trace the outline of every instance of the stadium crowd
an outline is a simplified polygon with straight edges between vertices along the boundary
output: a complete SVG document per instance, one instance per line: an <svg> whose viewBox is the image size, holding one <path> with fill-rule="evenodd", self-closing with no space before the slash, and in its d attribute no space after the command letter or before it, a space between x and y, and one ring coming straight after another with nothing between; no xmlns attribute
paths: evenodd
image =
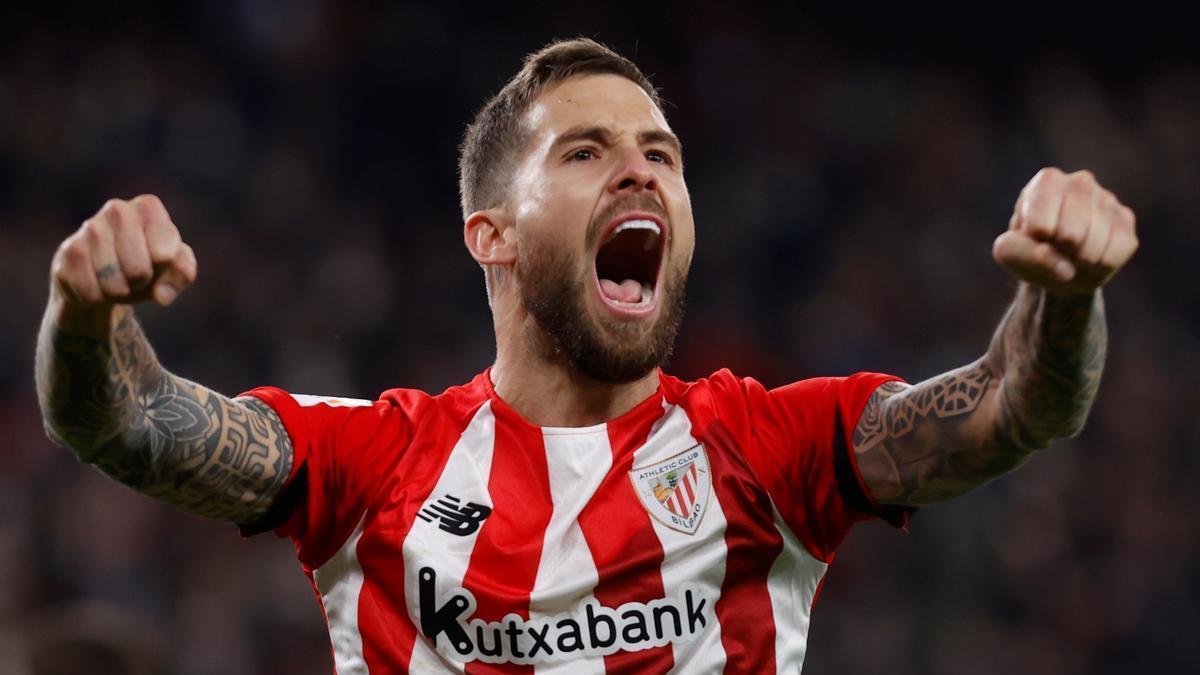
<svg viewBox="0 0 1200 675"><path fill-rule="evenodd" d="M1189 646L1200 619L1200 418L1193 408L1200 363L1200 65L1177 54L1116 74L1067 50L1042 49L1012 66L863 50L813 28L712 8L687 14L685 32L635 30L608 12L586 22L568 13L476 19L404 5L370 10L310 2L180 3L94 25L21 15L19 32L0 47L0 589L0 673L66 673L77 658L100 671L99 642L122 642L140 665L113 665L113 672L300 675L332 672L321 612L287 542L267 534L245 541L229 526L192 517L128 491L49 443L43 432L33 387L33 350L52 252L107 197L159 194L199 259L199 281L171 309L139 312L165 366L229 394L267 383L298 392L369 397L396 385L438 391L474 376L494 355L482 276L462 248L453 150L474 109L518 67L520 56L556 36L590 34L633 56L662 90L685 149L699 236L686 317L671 372L694 378L725 366L775 385L810 376L876 369L919 380L980 356L1015 286L989 255L1022 185L1043 165L1090 169L1138 214L1143 250L1107 291L1111 336L1106 378L1087 430L969 496L920 511L905 536L875 522L855 529L832 566L814 614L806 673L1101 675L1200 672L1200 652Z"/></svg>

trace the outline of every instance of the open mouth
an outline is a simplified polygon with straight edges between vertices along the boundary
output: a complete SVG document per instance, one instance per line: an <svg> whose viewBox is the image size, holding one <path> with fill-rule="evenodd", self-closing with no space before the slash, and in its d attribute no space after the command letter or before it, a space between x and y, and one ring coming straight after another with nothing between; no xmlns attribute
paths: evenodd
<svg viewBox="0 0 1200 675"><path fill-rule="evenodd" d="M601 298L612 307L625 312L639 313L653 309L664 246L663 227L654 220L634 216L619 223L611 229L599 250L595 262L595 268Z"/></svg>

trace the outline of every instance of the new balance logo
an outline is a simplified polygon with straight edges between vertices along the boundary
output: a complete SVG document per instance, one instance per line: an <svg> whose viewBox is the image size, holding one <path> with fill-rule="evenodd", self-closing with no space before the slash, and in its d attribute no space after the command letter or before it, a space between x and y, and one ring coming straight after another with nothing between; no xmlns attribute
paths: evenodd
<svg viewBox="0 0 1200 675"><path fill-rule="evenodd" d="M420 628L438 652L457 660L523 664L547 663L576 659L586 656L604 656L620 651L635 651L668 644L689 642L704 632L711 620L715 599L693 584L684 583L676 595L643 602L628 602L614 608L601 605L595 598L589 598L568 612L527 620L512 611L499 622L470 617L477 605L474 595L465 588L452 588L441 594L444 602L438 605L437 572L428 566L419 568L418 576Z"/></svg>
<svg viewBox="0 0 1200 675"><path fill-rule="evenodd" d="M483 520L493 512L490 507L470 502L463 505L459 498L447 494L422 509L416 516L427 522L437 521L440 530L460 536L466 536L475 533L479 528Z"/></svg>

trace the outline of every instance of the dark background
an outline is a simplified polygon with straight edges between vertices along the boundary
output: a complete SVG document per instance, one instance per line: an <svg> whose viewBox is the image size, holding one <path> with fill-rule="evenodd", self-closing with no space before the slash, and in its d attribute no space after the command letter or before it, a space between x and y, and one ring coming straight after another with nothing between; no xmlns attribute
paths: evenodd
<svg viewBox="0 0 1200 675"><path fill-rule="evenodd" d="M955 674L1200 673L1193 637L1200 626L1197 381L1200 372L1200 61L1184 3L980 10L959 2L890 9L870 3L765 11L740 3L543 6L194 0L176 3L98 3L0 11L0 584L0 672L26 675L28 653L49 647L70 672L103 672L102 660L61 646L70 636L130 642L157 673L331 673L322 615L287 543L266 535L245 542L230 527L192 517L124 489L45 441L33 389L33 352L53 248L110 197L159 194L199 259L200 280L170 311L138 310L163 361L172 370L230 394L264 383L299 392L370 397L394 385L441 391L487 367L495 352L480 272L462 249L454 148L471 114L519 68L520 57L555 37L592 36L634 58L664 92L669 119L685 142L698 235L687 317L671 372L690 378L726 366L774 385L815 375L879 369L916 381L979 357L1016 284L989 257L1020 189L1042 165L1089 169L1137 213L1143 249L1107 290L1112 345L1104 384L1087 430L969 496L919 512L906 536L874 523L854 531L829 572L810 635L806 673Z"/></svg>

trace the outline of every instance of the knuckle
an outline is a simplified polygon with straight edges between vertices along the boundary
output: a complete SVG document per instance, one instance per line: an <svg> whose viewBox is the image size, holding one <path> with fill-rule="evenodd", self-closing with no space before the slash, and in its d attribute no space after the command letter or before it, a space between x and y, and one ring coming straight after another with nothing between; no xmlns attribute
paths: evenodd
<svg viewBox="0 0 1200 675"><path fill-rule="evenodd" d="M1090 216L1086 216L1078 211L1064 207L1062 216L1059 219L1059 234L1061 238L1073 239L1085 234L1091 220Z"/></svg>
<svg viewBox="0 0 1200 675"><path fill-rule="evenodd" d="M72 263L77 263L87 258L87 250L82 236L77 235L73 235L62 242L59 247L59 255L65 262Z"/></svg>
<svg viewBox="0 0 1200 675"><path fill-rule="evenodd" d="M104 229L109 226L96 219L91 219L86 221L81 229L81 239L91 246L99 245L104 240Z"/></svg>
<svg viewBox="0 0 1200 675"><path fill-rule="evenodd" d="M160 199L156 195L150 194L140 194L131 201L133 205L142 219L147 222L154 222L167 218L165 207Z"/></svg>
<svg viewBox="0 0 1200 675"><path fill-rule="evenodd" d="M149 208L162 208L163 204L160 198L153 194L145 193L137 196L131 201L138 206Z"/></svg>
<svg viewBox="0 0 1200 675"><path fill-rule="evenodd" d="M1081 262L1087 265L1094 265L1098 263L1102 256L1102 251L1097 247L1088 247L1078 252L1077 259Z"/></svg>
<svg viewBox="0 0 1200 675"><path fill-rule="evenodd" d="M130 288L126 279L120 275L114 275L105 279L101 280L101 287L106 296L112 299L120 299L130 294Z"/></svg>
<svg viewBox="0 0 1200 675"><path fill-rule="evenodd" d="M1057 239L1062 242L1077 245L1082 244L1087 235L1088 227L1086 223L1071 223L1061 228Z"/></svg>
<svg viewBox="0 0 1200 675"><path fill-rule="evenodd" d="M121 209L123 201L119 199L109 199L104 204L98 214L111 222L121 219Z"/></svg>
<svg viewBox="0 0 1200 675"><path fill-rule="evenodd" d="M1057 167L1051 166L1040 169L1035 175L1035 179L1045 180L1049 178L1055 178L1063 175L1062 170Z"/></svg>
<svg viewBox="0 0 1200 675"><path fill-rule="evenodd" d="M151 280L153 276L153 270L149 264L129 264L123 271L125 277L130 283L140 286Z"/></svg>
<svg viewBox="0 0 1200 675"><path fill-rule="evenodd" d="M198 263L196 257L192 248L186 244L182 244L182 249L177 266L189 282L194 281L198 270Z"/></svg>
<svg viewBox="0 0 1200 675"><path fill-rule="evenodd" d="M1053 228L1047 220L1040 218L1031 218L1028 223L1032 232L1039 235L1047 235L1053 231Z"/></svg>

